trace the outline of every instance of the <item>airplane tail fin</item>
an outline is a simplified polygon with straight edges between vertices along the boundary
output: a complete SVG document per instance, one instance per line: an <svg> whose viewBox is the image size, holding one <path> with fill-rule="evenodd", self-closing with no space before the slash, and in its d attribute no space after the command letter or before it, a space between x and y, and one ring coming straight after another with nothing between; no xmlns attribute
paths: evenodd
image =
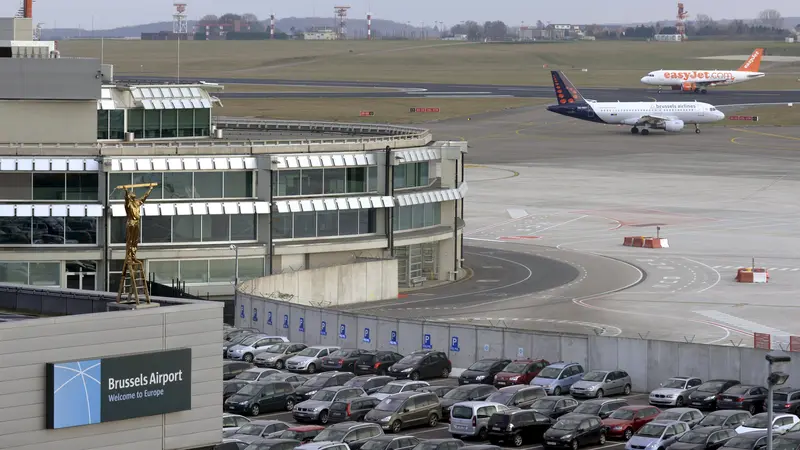
<svg viewBox="0 0 800 450"><path fill-rule="evenodd" d="M764 54L764 48L758 48L754 50L754 51L745 63L741 65L738 69L738 71L753 72L758 72L763 54Z"/></svg>
<svg viewBox="0 0 800 450"><path fill-rule="evenodd" d="M557 101L559 104L576 103L585 103L586 101L584 98L568 79L561 71L551 71L552 79Z"/></svg>

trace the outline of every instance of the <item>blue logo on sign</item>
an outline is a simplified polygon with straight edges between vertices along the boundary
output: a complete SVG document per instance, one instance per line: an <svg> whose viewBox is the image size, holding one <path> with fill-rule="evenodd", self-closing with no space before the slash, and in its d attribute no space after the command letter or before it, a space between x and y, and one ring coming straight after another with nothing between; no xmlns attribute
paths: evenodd
<svg viewBox="0 0 800 450"><path fill-rule="evenodd" d="M346 339L346 325L341 323L339 333L339 338L342 339Z"/></svg>
<svg viewBox="0 0 800 450"><path fill-rule="evenodd" d="M327 335L327 326L326 321L321 321L320 335L325 336Z"/></svg>
<svg viewBox="0 0 800 450"><path fill-rule="evenodd" d="M253 316L252 320L255 322L259 321L258 320L258 312L257 308L253 308Z"/></svg>
<svg viewBox="0 0 800 450"><path fill-rule="evenodd" d="M288 329L289 327L289 317L288 315L284 315L283 318L283 328Z"/></svg>
<svg viewBox="0 0 800 450"><path fill-rule="evenodd" d="M391 345L397 345L397 332L394 330L392 330L390 334L390 338L389 343Z"/></svg>
<svg viewBox="0 0 800 450"><path fill-rule="evenodd" d="M101 386L101 360L85 360L60 363L52 365L53 386L51 391L53 396L53 429L101 423L101 405L102 401Z"/></svg>
<svg viewBox="0 0 800 450"><path fill-rule="evenodd" d="M240 308L240 318L244 319L245 318L245 314L244 305L241 305Z"/></svg>
<svg viewBox="0 0 800 450"><path fill-rule="evenodd" d="M272 313L273 312L269 311L266 313L268 314L267 319L267 323L268 325L272 325L273 323L272 317Z"/></svg>
<svg viewBox="0 0 800 450"><path fill-rule="evenodd" d="M431 340L431 335L429 334L424 334L423 343L423 349L432 349Z"/></svg>
<svg viewBox="0 0 800 450"><path fill-rule="evenodd" d="M371 341L370 336L370 329L368 328L364 328L364 333L363 342L368 343L372 342Z"/></svg>
<svg viewBox="0 0 800 450"><path fill-rule="evenodd" d="M299 330L300 332L304 332L304 318L300 317L302 318L299 318Z"/></svg>
<svg viewBox="0 0 800 450"><path fill-rule="evenodd" d="M451 345L450 350L454 352L458 352L460 351L459 344L459 339L456 335L451 338Z"/></svg>

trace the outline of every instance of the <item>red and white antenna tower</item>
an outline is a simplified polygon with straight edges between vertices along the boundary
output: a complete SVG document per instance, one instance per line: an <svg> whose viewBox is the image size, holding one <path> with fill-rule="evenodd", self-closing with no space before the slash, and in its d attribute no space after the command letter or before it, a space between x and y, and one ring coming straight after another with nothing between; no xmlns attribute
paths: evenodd
<svg viewBox="0 0 800 450"><path fill-rule="evenodd" d="M186 3L181 3L177 2L172 5L175 7L175 12L173 15L173 33L178 34L188 34L188 23L186 11Z"/></svg>
<svg viewBox="0 0 800 450"><path fill-rule="evenodd" d="M678 10L676 26L677 34L679 34L682 42L687 39L685 28L684 20L689 16L688 12L684 8L684 4L680 2L678 4Z"/></svg>
<svg viewBox="0 0 800 450"><path fill-rule="evenodd" d="M274 39L275 37L275 14L271 12L270 17L270 39Z"/></svg>
<svg viewBox="0 0 800 450"><path fill-rule="evenodd" d="M371 26L372 13L368 11L367 16L367 39L370 40L372 39Z"/></svg>
<svg viewBox="0 0 800 450"><path fill-rule="evenodd" d="M347 16L348 10L352 7L348 6L335 6L334 9L337 20L337 24L339 39L347 39Z"/></svg>

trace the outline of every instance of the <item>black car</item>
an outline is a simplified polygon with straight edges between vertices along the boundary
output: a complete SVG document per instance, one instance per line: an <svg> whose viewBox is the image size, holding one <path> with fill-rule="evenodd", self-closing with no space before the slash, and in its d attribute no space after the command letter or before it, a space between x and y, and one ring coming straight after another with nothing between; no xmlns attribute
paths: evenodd
<svg viewBox="0 0 800 450"><path fill-rule="evenodd" d="M433 385L431 386L425 386L418 389L415 391L422 392L430 392L436 394L440 399L450 391L456 388L453 386Z"/></svg>
<svg viewBox="0 0 800 450"><path fill-rule="evenodd" d="M773 411L775 412L793 414L798 415L800 412L800 389L789 387L782 387L773 391Z"/></svg>
<svg viewBox="0 0 800 450"><path fill-rule="evenodd" d="M385 376L363 375L352 378L343 385L349 387L361 387L369 395L376 393L380 389L391 381L395 380L393 377Z"/></svg>
<svg viewBox="0 0 800 450"><path fill-rule="evenodd" d="M728 389L741 383L735 380L728 380L719 379L715 380L710 380L705 382L699 386L689 395L688 406L694 407L700 409L711 410L715 410L717 405L717 396Z"/></svg>
<svg viewBox="0 0 800 450"><path fill-rule="evenodd" d="M592 444L604 445L606 441L606 432L601 420L598 416L582 415L574 415L559 420L549 429L543 434L543 447L546 449L562 448L575 450L581 446Z"/></svg>
<svg viewBox="0 0 800 450"><path fill-rule="evenodd" d="M329 355L322 358L322 370L330 370L350 372L355 372L355 366L362 354L367 352L366 350L350 348L345 348L337 350Z"/></svg>
<svg viewBox="0 0 800 450"><path fill-rule="evenodd" d="M529 410L511 410L500 413L496 413L491 416L488 426L489 430L488 436L489 440L492 444L497 444L501 442L519 447L527 443L540 442L544 433L556 422L553 419L538 412Z"/></svg>
<svg viewBox="0 0 800 450"><path fill-rule="evenodd" d="M313 442L340 442L348 444L350 450L359 450L368 440L384 434L380 426L372 423L362 423L347 421L330 426L315 437Z"/></svg>
<svg viewBox="0 0 800 450"><path fill-rule="evenodd" d="M489 396L486 401L498 403L513 407L517 407L523 409L528 409L536 401L547 396L543 388L539 386L521 385L515 385L506 387L500 389Z"/></svg>
<svg viewBox="0 0 800 450"><path fill-rule="evenodd" d="M361 450L410 450L422 441L418 438L413 436L395 435L396 434L388 435L384 434L373 438L366 442L361 448Z"/></svg>
<svg viewBox="0 0 800 450"><path fill-rule="evenodd" d="M341 386L354 377L354 374L347 372L325 372L316 375L308 380L296 389L296 394L299 400L307 400L319 390L326 387Z"/></svg>
<svg viewBox="0 0 800 450"><path fill-rule="evenodd" d="M223 381L223 402L233 395L245 386L251 383L246 381L236 380Z"/></svg>
<svg viewBox="0 0 800 450"><path fill-rule="evenodd" d="M735 436L728 441L726 443L720 450L756 450L765 449L767 446L767 431L754 431ZM775 438L773 438L773 445L775 441Z"/></svg>
<svg viewBox="0 0 800 450"><path fill-rule="evenodd" d="M709 413L695 426L699 427L716 426L721 426L727 428L735 428L741 425L743 422L751 417L750 413L746 411L732 410L720 410Z"/></svg>
<svg viewBox="0 0 800 450"><path fill-rule="evenodd" d="M800 450L800 433L787 433L774 438L773 439L773 450Z"/></svg>
<svg viewBox="0 0 800 450"><path fill-rule="evenodd" d="M760 386L739 384L729 388L717 396L717 400L716 409L741 409L746 410L751 414L766 411L767 407L766 402L767 402L768 392L767 388Z"/></svg>
<svg viewBox="0 0 800 450"><path fill-rule="evenodd" d="M272 373L261 379L264 381L282 381L290 383L295 389L304 384L310 377L298 374L292 373L282 372L277 373Z"/></svg>
<svg viewBox="0 0 800 450"><path fill-rule="evenodd" d="M371 397L357 397L335 402L331 405L328 419L330 423L335 423L347 421L362 421L365 415L376 406L381 400Z"/></svg>
<svg viewBox="0 0 800 450"><path fill-rule="evenodd" d="M716 450L723 446L731 439L738 435L733 429L720 427L702 427L686 432L673 443L667 447L667 450Z"/></svg>
<svg viewBox="0 0 800 450"><path fill-rule="evenodd" d="M248 369L253 368L252 364L242 361L233 361L227 360L223 362L223 381L232 379L241 373Z"/></svg>
<svg viewBox="0 0 800 450"><path fill-rule="evenodd" d="M431 439L423 441L417 445L411 450L451 450L454 448L458 448L463 447L466 445L461 439L447 438L448 439Z"/></svg>
<svg viewBox="0 0 800 450"><path fill-rule="evenodd" d="M263 412L284 410L291 411L297 402L297 397L294 389L289 383L283 382L279 382L258 381L249 384L227 399L224 403L224 410L231 413L248 414L256 416Z"/></svg>
<svg viewBox="0 0 800 450"><path fill-rule="evenodd" d="M392 351L379 351L375 352L361 353L355 367L355 374L360 375L371 374L386 375L389 368L397 362L401 360L404 356Z"/></svg>
<svg viewBox="0 0 800 450"><path fill-rule="evenodd" d="M601 398L587 400L579 404L570 414L585 414L598 416L602 419L606 418L617 409L626 406L630 406L627 400L623 399L617 399Z"/></svg>
<svg viewBox="0 0 800 450"><path fill-rule="evenodd" d="M407 378L413 380L438 377L447 378L452 370L452 365L446 354L440 351L426 350L428 351L415 351L394 364L388 370L388 375L392 376L398 379Z"/></svg>
<svg viewBox="0 0 800 450"><path fill-rule="evenodd" d="M474 363L469 367L459 376L458 381L459 385L470 384L486 384L493 385L495 375L508 365L512 361L509 359L494 359L483 359Z"/></svg>
<svg viewBox="0 0 800 450"><path fill-rule="evenodd" d="M467 385L460 386L451 390L440 399L440 403L442 410L442 420L450 419L450 408L456 403L467 401L481 401L485 400L492 394L499 391L494 386L481 384Z"/></svg>
<svg viewBox="0 0 800 450"><path fill-rule="evenodd" d="M540 398L531 404L529 408L539 412L551 418L556 419L572 412L577 408L578 404L577 400L566 396L550 396L548 397ZM588 416L588 414L580 414L582 415L573 414L573 416L578 417Z"/></svg>
<svg viewBox="0 0 800 450"><path fill-rule="evenodd" d="M246 447L246 450L292 450L302 444L300 441L288 439L265 439L252 443Z"/></svg>

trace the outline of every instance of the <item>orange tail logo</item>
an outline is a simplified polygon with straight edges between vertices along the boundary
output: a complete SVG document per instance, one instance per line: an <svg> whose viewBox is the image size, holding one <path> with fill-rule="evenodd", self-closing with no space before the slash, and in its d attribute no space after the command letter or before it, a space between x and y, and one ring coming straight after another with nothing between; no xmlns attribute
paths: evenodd
<svg viewBox="0 0 800 450"><path fill-rule="evenodd" d="M743 65L739 67L738 71L754 72L758 72L763 54L764 50L763 48L757 48Z"/></svg>

